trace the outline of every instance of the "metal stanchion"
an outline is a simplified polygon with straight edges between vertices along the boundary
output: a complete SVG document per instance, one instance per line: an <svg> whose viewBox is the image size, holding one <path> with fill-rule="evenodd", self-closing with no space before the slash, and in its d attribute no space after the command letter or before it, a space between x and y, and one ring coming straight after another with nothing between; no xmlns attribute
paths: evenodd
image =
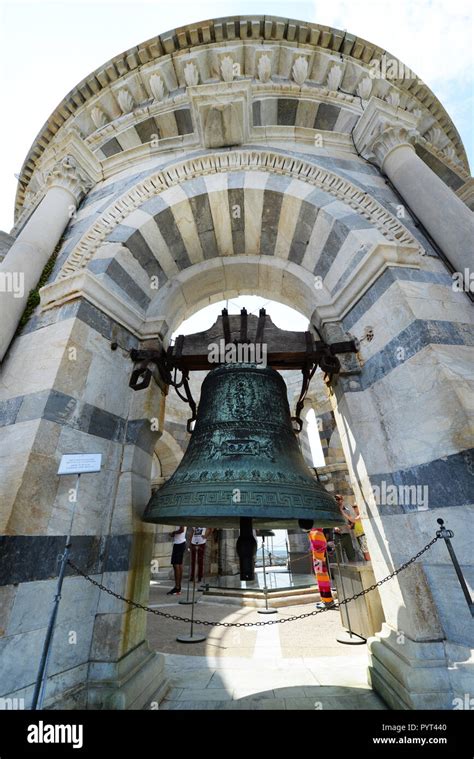
<svg viewBox="0 0 474 759"><path fill-rule="evenodd" d="M196 575L194 572L193 583L192 603L190 634L188 635L177 636L177 642L186 643L198 643L206 640L206 636L202 635L193 635L194 621L195 593L196 583Z"/></svg>
<svg viewBox="0 0 474 759"><path fill-rule="evenodd" d="M444 525L444 520L440 518L436 520L440 527L436 534L440 537L444 539L462 589L471 614L474 615L474 604L468 587L463 576L462 571L450 540L454 535L453 531L448 529Z"/></svg>
<svg viewBox="0 0 474 759"><path fill-rule="evenodd" d="M366 643L366 639L351 630L351 626L349 613L348 604L345 604L347 619L347 626L348 630L342 635L336 638L337 642L350 645L361 645ZM344 587L344 583L341 570L339 555L339 551L341 550L341 545L340 540L335 539L335 551L339 577L341 582L341 587L343 599L345 599L346 595Z"/></svg>
<svg viewBox="0 0 474 759"><path fill-rule="evenodd" d="M53 601L53 606L47 630L45 639L31 706L31 710L42 710L45 696L47 680L47 674L55 629L64 578L71 547L71 537L74 518L78 496L80 479L80 475L78 473L70 524L64 551L57 559L61 560L56 591Z"/></svg>
<svg viewBox="0 0 474 759"><path fill-rule="evenodd" d="M266 536L262 535L262 557L263 569L264 587L265 609L259 609L257 613L262 614L269 614L278 613L278 610L276 608L268 607L268 589L266 579L265 553L265 537Z"/></svg>
<svg viewBox="0 0 474 759"><path fill-rule="evenodd" d="M189 605L193 603L193 601L189 599L190 583L190 573L188 572L187 584L186 595L186 599L178 601L179 604L184 605Z"/></svg>

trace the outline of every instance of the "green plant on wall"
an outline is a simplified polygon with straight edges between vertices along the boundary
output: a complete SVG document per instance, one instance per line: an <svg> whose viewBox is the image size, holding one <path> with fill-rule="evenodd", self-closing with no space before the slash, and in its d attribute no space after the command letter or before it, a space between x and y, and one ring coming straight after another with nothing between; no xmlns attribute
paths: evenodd
<svg viewBox="0 0 474 759"><path fill-rule="evenodd" d="M40 290L47 282L52 272L60 249L62 244L62 239L56 247L46 264L36 287L30 291L27 299L26 306L17 328L17 335L27 323L31 317L34 311L40 302Z"/></svg>

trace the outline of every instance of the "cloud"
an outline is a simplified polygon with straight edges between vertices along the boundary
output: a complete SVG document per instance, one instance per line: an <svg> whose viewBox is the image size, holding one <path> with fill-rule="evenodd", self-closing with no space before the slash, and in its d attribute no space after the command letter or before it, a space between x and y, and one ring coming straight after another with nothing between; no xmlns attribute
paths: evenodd
<svg viewBox="0 0 474 759"><path fill-rule="evenodd" d="M334 0L330 3L315 0L315 22L347 30L387 50L406 64L430 86L435 82L461 81L472 78L472 0L450 0L449 5L443 0L361 0Z"/></svg>

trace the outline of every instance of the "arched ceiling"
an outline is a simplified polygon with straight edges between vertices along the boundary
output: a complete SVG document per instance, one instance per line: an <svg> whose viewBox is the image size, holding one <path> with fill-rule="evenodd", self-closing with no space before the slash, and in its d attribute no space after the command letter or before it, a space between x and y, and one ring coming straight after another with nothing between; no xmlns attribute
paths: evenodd
<svg viewBox="0 0 474 759"><path fill-rule="evenodd" d="M413 74L402 76L408 69L394 57L375 45L346 32L315 24L270 16L239 16L200 22L161 34L113 58L73 88L55 110L37 136L22 166L16 201L17 218L25 201L25 193L35 195L39 182L30 183L36 170L40 171L46 155L54 155L65 134L74 132L104 168L104 176L117 170L119 154L126 152L135 162L148 154L142 151L158 134L164 150L193 145L193 131L198 132L193 96L195 85L209 85L211 97L218 82L242 82L242 97L252 100L253 135L271 133L283 136L286 129L305 131L312 130L337 133L340 142L349 144L349 134L362 111L363 100L373 95L401 108L419 114L421 134L431 153L455 174L465 175L468 165L462 142L447 113L428 87ZM385 56L399 64L400 78L374 78L374 64Z"/></svg>
<svg viewBox="0 0 474 759"><path fill-rule="evenodd" d="M332 260L347 237L358 238L360 247L369 247L385 240L422 249L406 227L378 202L348 180L312 163L270 149L255 150L216 151L179 161L167 169L150 174L113 202L85 232L63 264L58 279L88 265L101 245L110 243L127 247L144 269L143 276L157 275L161 284L190 265L218 256L247 255L272 255L301 264L310 272L326 277ZM107 258L103 252L95 260L96 267ZM159 251L160 265L155 261Z"/></svg>

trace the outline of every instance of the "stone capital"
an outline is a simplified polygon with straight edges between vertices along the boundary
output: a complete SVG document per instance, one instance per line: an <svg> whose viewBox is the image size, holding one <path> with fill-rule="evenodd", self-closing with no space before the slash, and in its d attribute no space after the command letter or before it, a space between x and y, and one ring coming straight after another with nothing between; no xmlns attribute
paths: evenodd
<svg viewBox="0 0 474 759"><path fill-rule="evenodd" d="M353 134L355 144L361 155L367 160L375 161L381 169L385 160L392 151L402 145L413 147L413 143L418 137L417 128L419 117L412 113L401 109L377 98L372 97L357 124Z"/></svg>
<svg viewBox="0 0 474 759"><path fill-rule="evenodd" d="M62 187L71 193L77 205L85 194L94 184L90 177L79 167L75 159L70 155L66 155L59 160L53 167L46 176L45 185L47 189L54 187Z"/></svg>
<svg viewBox="0 0 474 759"><path fill-rule="evenodd" d="M382 127L379 134L372 143L371 148L373 157L382 170L386 158L394 149L404 145L413 148L413 144L417 137L417 132L400 125L394 125L386 124L385 128Z"/></svg>

